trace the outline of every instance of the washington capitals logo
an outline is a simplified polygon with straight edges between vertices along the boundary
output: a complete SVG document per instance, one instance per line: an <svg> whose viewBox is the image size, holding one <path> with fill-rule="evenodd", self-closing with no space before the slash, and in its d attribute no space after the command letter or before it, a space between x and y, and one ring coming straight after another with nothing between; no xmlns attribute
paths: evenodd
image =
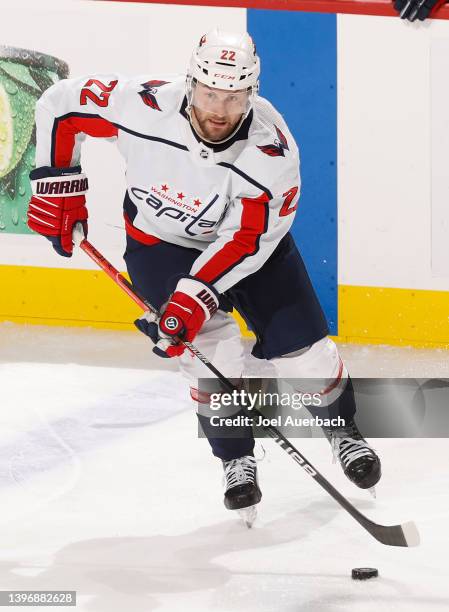
<svg viewBox="0 0 449 612"><path fill-rule="evenodd" d="M151 108L156 110L161 111L161 110L156 99L156 95L158 92L158 88L168 83L169 82L158 80L151 80L142 84L143 90L139 92L139 94L145 104Z"/></svg>
<svg viewBox="0 0 449 612"><path fill-rule="evenodd" d="M273 157L280 156L285 156L284 151L289 149L288 143L286 138L280 129L276 126L274 126L276 130L277 135L278 139L275 139L274 144L264 145L258 147L262 152L268 155Z"/></svg>

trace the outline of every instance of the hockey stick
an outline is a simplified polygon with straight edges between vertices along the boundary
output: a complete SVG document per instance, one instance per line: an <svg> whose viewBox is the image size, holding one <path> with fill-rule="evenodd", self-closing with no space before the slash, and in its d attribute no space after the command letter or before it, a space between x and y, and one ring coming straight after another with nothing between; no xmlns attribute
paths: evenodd
<svg viewBox="0 0 449 612"><path fill-rule="evenodd" d="M291 443L286 437L273 426L264 426L265 430L271 438L301 466L306 473L310 476L340 504L354 519L378 541L385 545L406 547L417 546L420 540L418 531L414 522L408 522L398 525L386 526L375 523L369 519L359 511L323 476L306 459ZM148 310L157 315L159 313L105 257L89 242L85 238L81 227L78 223L73 235L74 243L82 249L93 261L97 263L116 284L120 287L144 310ZM201 352L189 342L178 339L194 355L232 392L237 389L232 382L219 372ZM262 416L258 409L253 409L257 415Z"/></svg>
<svg viewBox="0 0 449 612"><path fill-rule="evenodd" d="M132 285L93 245L84 238L84 233L80 224L76 224L73 234L73 240L75 245L80 247L115 283L127 293L142 310L148 311L160 317L158 310L151 305ZM227 388L232 392L235 388L233 384L218 370L214 366L193 344L185 340L177 339L213 373L223 384Z"/></svg>

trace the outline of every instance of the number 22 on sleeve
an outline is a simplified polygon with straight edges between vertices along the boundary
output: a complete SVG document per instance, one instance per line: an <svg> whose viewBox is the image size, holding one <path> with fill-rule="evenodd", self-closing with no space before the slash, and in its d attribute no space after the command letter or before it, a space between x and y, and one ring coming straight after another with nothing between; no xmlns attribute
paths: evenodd
<svg viewBox="0 0 449 612"><path fill-rule="evenodd" d="M88 99L94 102L97 106L104 107L108 106L110 94L117 84L118 80L113 80L107 85L96 79L89 79L82 88L80 95L80 105L86 105ZM94 85L100 89L99 95L90 89Z"/></svg>
<svg viewBox="0 0 449 612"><path fill-rule="evenodd" d="M281 217L287 216L292 213L296 211L298 207L298 201L292 206L293 201L298 191L298 187L293 187L283 194L283 196L285 199L283 204L280 210L279 215Z"/></svg>

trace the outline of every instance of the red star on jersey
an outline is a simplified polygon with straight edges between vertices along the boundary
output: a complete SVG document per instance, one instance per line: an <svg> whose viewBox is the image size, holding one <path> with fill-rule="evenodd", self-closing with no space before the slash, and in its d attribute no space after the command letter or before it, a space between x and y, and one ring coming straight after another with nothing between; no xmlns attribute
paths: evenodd
<svg viewBox="0 0 449 612"><path fill-rule="evenodd" d="M177 195L178 198L182 200L185 196L182 192L179 192Z"/></svg>
<svg viewBox="0 0 449 612"><path fill-rule="evenodd" d="M196 206L200 206L201 205L201 201L199 199L195 199L194 201L194 205Z"/></svg>
<svg viewBox="0 0 449 612"><path fill-rule="evenodd" d="M167 185L165 185L165 184L161 186L162 191L166 192L169 189Z"/></svg>

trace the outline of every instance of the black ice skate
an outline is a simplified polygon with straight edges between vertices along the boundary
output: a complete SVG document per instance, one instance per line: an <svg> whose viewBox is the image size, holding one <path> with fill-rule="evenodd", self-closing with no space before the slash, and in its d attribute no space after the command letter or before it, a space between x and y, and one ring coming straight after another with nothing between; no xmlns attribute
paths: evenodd
<svg viewBox="0 0 449 612"><path fill-rule="evenodd" d="M334 457L334 461L338 458L345 474L355 485L362 489L371 489L371 493L375 496L375 492L373 488L381 478L381 462L374 449L370 447L359 431L354 421L350 421L344 427L328 428L324 428L325 434L331 445Z"/></svg>
<svg viewBox="0 0 449 612"><path fill-rule="evenodd" d="M260 502L262 495L257 480L257 474L256 459L252 456L247 455L239 458L228 461L223 461L225 482L226 490L225 488L224 503L225 507L231 510L237 510L239 514L249 528L252 526L257 515L256 505Z"/></svg>

